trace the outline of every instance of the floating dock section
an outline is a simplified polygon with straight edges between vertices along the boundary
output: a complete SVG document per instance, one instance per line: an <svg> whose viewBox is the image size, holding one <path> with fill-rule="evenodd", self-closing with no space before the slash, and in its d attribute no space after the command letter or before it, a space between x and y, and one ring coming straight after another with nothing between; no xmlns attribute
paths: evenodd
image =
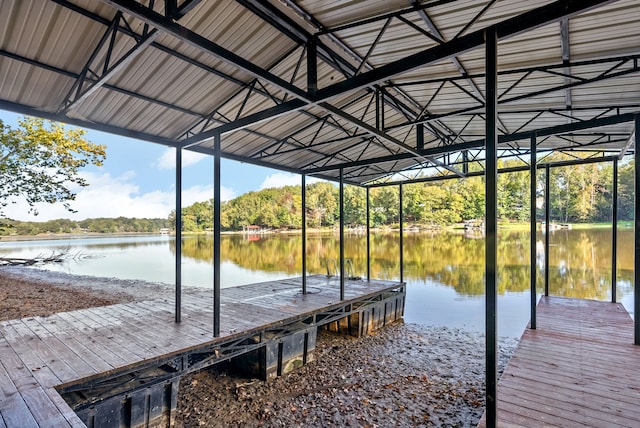
<svg viewBox="0 0 640 428"><path fill-rule="evenodd" d="M542 297L537 307L537 329L525 331L498 384L498 427L640 427L640 346L634 345L634 323L622 304L560 297ZM485 427L484 419L478 427Z"/></svg>
<svg viewBox="0 0 640 428"><path fill-rule="evenodd" d="M301 294L301 279L276 281L223 289L221 293L220 336L213 338L213 296L211 291L185 292L182 298L182 323L174 323L174 300L142 301L61 313L45 317L36 317L0 322L0 427L120 427L171 426L174 420L180 378L189 373L232 359L266 380L282 375L312 360L318 327L356 336L365 335L403 316L406 286L398 282L345 280L345 299L340 301L340 278L317 275L307 277L307 294Z"/></svg>

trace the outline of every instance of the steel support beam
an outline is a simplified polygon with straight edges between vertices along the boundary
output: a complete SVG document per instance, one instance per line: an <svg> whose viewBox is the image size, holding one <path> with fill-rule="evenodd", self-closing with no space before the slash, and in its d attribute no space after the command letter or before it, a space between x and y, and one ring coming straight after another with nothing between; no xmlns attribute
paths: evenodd
<svg viewBox="0 0 640 428"><path fill-rule="evenodd" d="M531 147L530 158L530 314L531 312L530 325L530 329L537 329L537 324L536 310L537 302L537 226L536 220L537 176L537 144L536 137L532 136L530 142Z"/></svg>
<svg viewBox="0 0 640 428"><path fill-rule="evenodd" d="M634 207L635 205L634 218L634 306L634 341L635 345L640 345L640 168L640 148L637 142L637 136L640 135L640 115L636 115L634 123L634 131L636 138L634 146L635 178Z"/></svg>
<svg viewBox="0 0 640 428"><path fill-rule="evenodd" d="M404 239L403 234L404 230L403 223L403 186L401 183L399 186L399 230L400 234L399 239L399 256L400 278L400 282L404 282Z"/></svg>
<svg viewBox="0 0 640 428"><path fill-rule="evenodd" d="M345 251L344 238L345 240L344 231L344 174L342 169L340 169L339 196L339 247L340 269L340 301L344 300L345 296Z"/></svg>
<svg viewBox="0 0 640 428"><path fill-rule="evenodd" d="M634 121L634 114L630 113L626 113L617 115L605 117L601 117L568 124L564 124L535 130L498 136L498 143L503 144L530 139L533 134L538 138L577 131ZM308 174L314 174L336 170L340 168L351 168L416 157L410 153L399 153L399 154L331 165L315 168L310 168L305 171ZM485 144L484 139L479 139L456 144L446 145L430 148L419 151L419 154L426 157L463 150L474 149L474 148L481 149Z"/></svg>
<svg viewBox="0 0 640 428"><path fill-rule="evenodd" d="M371 277L371 262L370 239L370 189L368 186L366 189L366 247L367 255L366 259L367 267L367 281L370 281Z"/></svg>
<svg viewBox="0 0 640 428"><path fill-rule="evenodd" d="M320 103L319 105L337 116L342 118L355 125L381 140L400 148L413 155L419 157L436 165L446 169L464 178L464 175L459 171L441 162L434 158L421 155L418 151L384 132L354 117L338 108L327 103Z"/></svg>
<svg viewBox="0 0 640 428"><path fill-rule="evenodd" d="M306 251L307 247L306 238L307 219L306 218L306 175L302 173L301 178L301 188L302 210L301 214L302 218L302 293L305 294L307 293L307 276L306 278L307 271L306 264L307 260Z"/></svg>
<svg viewBox="0 0 640 428"><path fill-rule="evenodd" d="M561 51L563 64L565 65L563 71L565 75L564 81L566 86L565 91L565 105L568 110L570 110L572 106L571 86L567 86L571 83L571 68L568 64L570 63L570 50L569 27L569 22L568 18L560 20L561 36Z"/></svg>
<svg viewBox="0 0 640 428"><path fill-rule="evenodd" d="M212 138L217 133L226 133L249 126L261 121L302 108L309 104L317 104L348 92L366 88L385 81L393 77L458 55L484 45L484 28L377 68L354 76L334 84L318 90L315 96L311 97L307 92L303 91L280 78L256 66L185 28L168 20L147 8L128 0L101 0L123 11L133 14L140 19L185 42L220 58L282 89L298 98L243 118L232 123L220 126L215 130L207 131L184 141L187 145ZM529 11L501 22L495 25L498 40L505 39L579 13L613 2L614 0L560 0Z"/></svg>
<svg viewBox="0 0 640 428"><path fill-rule="evenodd" d="M479 88L475 83L462 63L457 56L450 57L451 61L477 98L484 103L485 101L484 96ZM443 43L445 42L445 38L426 11L422 9L417 12L433 35ZM479 18L494 4L496 0L491 0L483 9L480 14L473 20L466 25L472 25L475 20ZM505 132L508 132L506 126L502 123L498 116L497 123L501 125ZM454 38L458 37L469 27L465 26L461 33L457 34ZM418 0L413 0L412 3L415 6L419 5Z"/></svg>
<svg viewBox="0 0 640 428"><path fill-rule="evenodd" d="M285 80L271 73L248 60L221 46L166 17L150 8L143 5L133 0L100 0L104 3L108 4L121 11L127 13L188 45L214 56L258 78L262 79L300 99L312 102L308 93Z"/></svg>
<svg viewBox="0 0 640 428"><path fill-rule="evenodd" d="M142 39L137 41L135 46L127 52L114 64L109 67L97 80L93 81L87 79L90 64L87 64L86 68L83 72L82 78L78 80L74 86L75 91L75 95L71 94L66 105L63 105L59 113L65 114L93 95L98 90L102 87L113 77L128 65L156 40L160 33L154 29L142 37ZM87 81L91 82L84 87ZM112 31L117 31L117 28Z"/></svg>
<svg viewBox="0 0 640 428"><path fill-rule="evenodd" d="M612 266L611 301L616 304L617 298L617 244L618 232L617 228L618 218L618 159L613 160L612 194Z"/></svg>
<svg viewBox="0 0 640 428"><path fill-rule="evenodd" d="M596 158L576 159L572 160L538 164L535 169L546 169L547 166L551 167L555 167L601 163L612 161L618 156L605 156ZM432 176L407 180L402 182L403 184L410 183L419 183L434 182L452 179L459 179L459 177L452 174L439 176ZM497 173L508 173L525 171L529 171L530 167L529 165L521 165L523 166L513 167L499 168ZM367 185L367 188L374 188L399 185L401 182L394 182L379 183ZM475 177L482 177L486 173L483 171L473 171L467 174L466 178Z"/></svg>
<svg viewBox="0 0 640 428"><path fill-rule="evenodd" d="M549 265L550 259L549 255L550 241L550 172L551 174L550 166L547 164L545 168L545 248L544 255L545 259L544 263L545 269L544 296L549 296L549 276L550 272Z"/></svg>
<svg viewBox="0 0 640 428"><path fill-rule="evenodd" d="M318 88L317 79L317 40L315 37L311 37L306 46L307 60L307 91L311 94L315 94Z"/></svg>
<svg viewBox="0 0 640 428"><path fill-rule="evenodd" d="M486 379L486 427L491 428L497 427L497 365L498 361L497 344L497 177L497 77L497 46L498 36L496 27L491 27L485 31L484 37L486 41L485 51L486 89L486 126L485 130L486 170L485 212L486 242L485 267L486 286L485 295Z"/></svg>
<svg viewBox="0 0 640 428"><path fill-rule="evenodd" d="M213 280L213 333L215 338L220 336L221 281L221 274L220 270L221 266L221 151L221 135L215 137L214 158L214 190L213 225L214 229L213 256L213 267L214 271Z"/></svg>
<svg viewBox="0 0 640 428"><path fill-rule="evenodd" d="M176 146L176 157L175 166L176 170L175 183L175 323L181 322L181 307L182 285L182 272L181 268L182 258L182 149Z"/></svg>
<svg viewBox="0 0 640 428"><path fill-rule="evenodd" d="M485 41L484 36L486 29L481 29L476 31L393 62L337 83L318 91L317 101L324 100L354 90L358 90L373 84L380 83L390 78L442 60L450 58L482 46ZM505 39L540 27L552 22L578 14L612 2L615 0L560 0L534 9L496 24L495 27L498 40Z"/></svg>

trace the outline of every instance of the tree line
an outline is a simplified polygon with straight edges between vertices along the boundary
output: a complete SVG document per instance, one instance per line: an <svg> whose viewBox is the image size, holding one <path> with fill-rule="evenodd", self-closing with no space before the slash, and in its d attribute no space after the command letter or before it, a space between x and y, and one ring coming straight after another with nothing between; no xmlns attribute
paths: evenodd
<svg viewBox="0 0 640 428"><path fill-rule="evenodd" d="M0 229L0 235L31 235L48 234L71 233L156 233L165 228L169 229L174 227L168 218L157 218L153 219L143 218L133 218L119 217L117 218L95 218L78 221L66 219L59 219L42 222L12 220L10 219L3 219Z"/></svg>
<svg viewBox="0 0 640 428"><path fill-rule="evenodd" d="M403 215L406 225L437 227L484 218L485 192L484 176L461 179L452 179L403 185ZM613 168L611 163L595 163L551 168L550 183L551 219L558 222L605 222L611 220L612 182ZM222 230L237 231L251 225L274 229L299 229L302 224L302 205L301 186L287 186L249 192L222 204L221 211ZM77 221L62 219L40 222L4 220L5 227L0 234L35 235L45 233L124 233L131 232L154 233L164 228L175 228L175 210L166 218L145 219L135 218L100 218ZM511 222L528 221L530 216L529 170L498 174L498 215L500 220ZM339 189L334 183L318 182L306 186L306 210L307 226L313 228L331 228L339 223ZM372 227L393 227L399 224L399 186L385 186L370 188L370 217ZM618 219L633 220L634 162L621 162L618 176ZM213 200L207 200L184 207L182 211L183 232L209 231L213 229ZM344 189L344 208L345 224L351 227L366 225L366 188L346 185ZM539 170L536 193L537 221L544 218L544 170ZM516 160L501 160L498 168L510 168L523 165ZM546 158L550 162L566 159L559 154Z"/></svg>
<svg viewBox="0 0 640 428"><path fill-rule="evenodd" d="M613 168L610 162L550 168L550 216L554 221L578 223L611 221ZM483 218L485 207L485 191L484 176L461 179L449 179L436 182L403 184L403 216L405 223L423 226L443 226ZM285 186L246 193L221 205L221 225L224 230L240 230L250 225L276 229L296 229L302 226L302 207L301 186ZM510 222L529 221L531 200L529 170L498 174L498 215L500 220ZM306 187L306 215L308 227L332 227L339 223L339 188L330 182L317 182ZM370 217L372 227L398 226L400 213L398 185L370 188ZM634 162L622 162L619 167L618 208L618 220L633 220ZM344 189L344 209L345 223L349 226L366 225L366 188L346 185ZM212 200L183 207L183 231L211 230L213 226ZM544 170L538 170L536 196L537 220L544 219ZM518 160L501 160L498 168L511 168L523 165ZM547 157L548 162L566 160L561 154ZM175 212L171 212L170 219L175 220Z"/></svg>

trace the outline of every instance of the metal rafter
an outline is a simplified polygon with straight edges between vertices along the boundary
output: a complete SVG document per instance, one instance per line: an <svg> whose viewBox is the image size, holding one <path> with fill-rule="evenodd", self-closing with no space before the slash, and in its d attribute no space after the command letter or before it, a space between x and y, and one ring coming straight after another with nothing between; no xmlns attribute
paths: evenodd
<svg viewBox="0 0 640 428"><path fill-rule="evenodd" d="M566 124L534 130L498 136L498 144L504 144L521 140L528 140L532 134L536 134L540 138L539 145L544 143L544 137L576 131L629 122L633 120L634 113L625 113L607 117L600 117L579 122ZM371 164L377 164L392 161L412 158L411 154L405 153L392 156L373 158L355 162L339 165L331 165L319 168L305 170L306 174L314 174L334 170L340 167L349 168ZM476 148L481 148L484 144L484 139L478 139L473 141L468 141L456 144L425 149L420 152L424 155L429 156Z"/></svg>
<svg viewBox="0 0 640 428"><path fill-rule="evenodd" d="M564 66L563 69L565 75L565 85L571 85L571 68L568 64L570 63L570 50L569 27L569 22L568 17L560 21L561 46L562 62ZM565 103L567 110L570 110L572 106L572 100L571 87L567 86L565 89Z"/></svg>
<svg viewBox="0 0 640 428"><path fill-rule="evenodd" d="M460 54L484 45L484 30L481 29L431 48L426 49L407 57L349 78L324 88L318 90L313 101L317 103L348 92L366 88L372 85L382 83L395 76ZM559 0L553 3L534 9L496 24L496 29L499 40L504 39L564 18L613 2L615 0ZM225 133L246 127L267 119L299 109L308 103L298 99L289 101L280 105L243 118L233 124L223 125L216 129L204 132L199 135L185 140L184 144L196 144L212 137L216 132Z"/></svg>
<svg viewBox="0 0 640 428"><path fill-rule="evenodd" d="M513 102L531 98L553 92L565 90L565 94L569 89L640 72L640 67L635 56L629 57L603 60L602 63L614 62L613 66L596 76L589 78L584 78L572 76L565 76L570 82L555 86L507 98L503 97L525 79L523 78L529 75L536 71L549 72L549 70L535 70L533 69L525 71L522 79L520 79L504 91L498 101L498 105L505 105ZM445 113L422 116L422 118L415 121L392 125L384 129L389 130L442 119L447 117L468 114L475 115L482 111L483 105L479 104L476 106L467 107ZM585 109L585 108L577 109L568 104L563 110L571 112ZM625 69L616 71L619 67L630 62L630 67ZM557 112L562 109L541 109L540 112L551 111ZM501 112L508 114L514 112L507 110ZM577 119L571 116L566 116L571 120ZM627 107L623 105L618 108L624 108ZM502 74L511 74L509 71ZM606 106L606 108L612 108L612 106ZM585 107L588 109L593 109L590 107Z"/></svg>
<svg viewBox="0 0 640 428"><path fill-rule="evenodd" d="M457 56L450 57L451 61L477 97L484 105L485 99L483 94L472 78L466 77L470 75L464 66ZM427 11L422 9L417 12L425 24L437 39L442 43L446 42L444 36L440 31L429 15ZM462 35L473 23L487 12L490 7L494 4L496 0L491 0L474 18L465 25L454 38L455 40ZM502 133L508 133L508 129L498 117L498 124L502 127ZM413 5L416 5L420 3L416 0L412 0Z"/></svg>
<svg viewBox="0 0 640 428"><path fill-rule="evenodd" d="M250 61L183 26L145 6L133 0L100 0L119 10L128 14L189 45L206 52L251 74L268 82L278 88L308 102L313 102L308 93L276 75L271 73Z"/></svg>
<svg viewBox="0 0 640 428"><path fill-rule="evenodd" d="M310 34L268 3L251 0L239 0L240 3L285 33L297 43L308 46L311 40L315 48L314 51L328 63L333 65L347 77L357 75L363 68L372 69L367 60L387 28L392 17L388 18L365 56L361 57L338 38L329 33L330 40L339 46L355 60L359 62L359 67L355 67L345 60L338 61L339 56L321 43L318 37ZM287 1L287 5L295 9L317 28L322 30L323 25L294 2ZM393 107L408 118L415 117L416 113L402 103L395 97L391 97ZM345 120L362 129L362 120L354 122L349 114L340 116ZM335 114L340 115L336 112L336 107L323 102L317 105ZM372 135L396 145L396 143L385 136L381 136L376 132L372 132L377 128L373 127L370 131ZM404 93L397 91L417 107L420 106ZM377 90L376 86L365 88L375 94ZM438 135L437 129L430 129L434 135ZM347 107L343 105L337 110L342 111ZM314 87L314 94L318 91Z"/></svg>

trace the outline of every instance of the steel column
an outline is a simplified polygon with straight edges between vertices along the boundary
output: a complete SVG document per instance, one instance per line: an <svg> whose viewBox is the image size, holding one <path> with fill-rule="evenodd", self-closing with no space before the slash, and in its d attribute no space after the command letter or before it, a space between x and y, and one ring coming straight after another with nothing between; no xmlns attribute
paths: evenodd
<svg viewBox="0 0 640 428"><path fill-rule="evenodd" d="M549 263L550 233L550 166L546 164L545 171L545 247L544 254L545 260L544 264L545 268L545 272L544 295L549 297Z"/></svg>
<svg viewBox="0 0 640 428"><path fill-rule="evenodd" d="M530 300L531 308L530 329L536 329L536 316L537 294L537 289L536 285L537 279L537 255L536 251L537 237L536 211L537 165L537 140L535 135L532 135L530 142L531 147L530 158L530 267Z"/></svg>
<svg viewBox="0 0 640 428"><path fill-rule="evenodd" d="M399 250L400 278L400 282L403 282L404 273L403 264L403 250L404 246L403 231L403 186L401 183L399 186L399 227L400 231L399 246Z"/></svg>
<svg viewBox="0 0 640 428"><path fill-rule="evenodd" d="M367 264L367 281L370 281L371 277L371 268L370 237L370 189L368 186L366 189L366 246L367 256L366 260Z"/></svg>
<svg viewBox="0 0 640 428"><path fill-rule="evenodd" d="M181 322L181 300L182 274L181 270L182 248L182 149L176 146L176 155L175 200L175 273L175 322L177 323Z"/></svg>
<svg viewBox="0 0 640 428"><path fill-rule="evenodd" d="M340 169L339 186L339 246L340 268L340 301L344 300L345 282L345 268L344 245L344 172L342 168Z"/></svg>
<svg viewBox="0 0 640 428"><path fill-rule="evenodd" d="M420 123L416 125L416 149L419 150L424 150L424 123Z"/></svg>
<svg viewBox="0 0 640 428"><path fill-rule="evenodd" d="M611 295L611 301L616 304L617 296L617 237L618 207L618 159L613 159L613 166L612 189L612 272Z"/></svg>
<svg viewBox="0 0 640 428"><path fill-rule="evenodd" d="M486 147L486 193L485 209L486 245L485 263L486 287L485 325L486 335L486 427L495 428L497 424L497 177L497 40L496 27L491 27L485 31L486 103L485 135Z"/></svg>
<svg viewBox="0 0 640 428"><path fill-rule="evenodd" d="M381 105L380 100L380 90L376 89L374 93L375 99L375 125L376 129L381 129L380 124L380 109Z"/></svg>
<svg viewBox="0 0 640 428"><path fill-rule="evenodd" d="M464 150L463 152L462 150L463 165L463 169L462 171L465 176L469 173L469 157L468 150Z"/></svg>
<svg viewBox="0 0 640 428"><path fill-rule="evenodd" d="M213 329L214 337L219 337L220 333L220 290L221 242L221 232L220 228L221 224L221 135L215 136L214 159L214 210L213 221L214 233L213 266L214 270L213 285L214 296L213 307Z"/></svg>
<svg viewBox="0 0 640 428"><path fill-rule="evenodd" d="M635 190L634 203L635 206L634 217L634 281L634 343L640 346L640 170L640 145L637 143L640 138L640 115L635 115L635 136L634 151L635 173Z"/></svg>
<svg viewBox="0 0 640 428"><path fill-rule="evenodd" d="M307 249L306 240L306 175L302 173L301 178L302 182L301 185L302 213L301 212L302 220L302 293L306 294L307 290L306 263L306 247Z"/></svg>
<svg viewBox="0 0 640 428"><path fill-rule="evenodd" d="M314 95L317 91L318 87L317 82L317 41L315 37L311 37L307 43L306 47L307 49L307 89L310 94Z"/></svg>

